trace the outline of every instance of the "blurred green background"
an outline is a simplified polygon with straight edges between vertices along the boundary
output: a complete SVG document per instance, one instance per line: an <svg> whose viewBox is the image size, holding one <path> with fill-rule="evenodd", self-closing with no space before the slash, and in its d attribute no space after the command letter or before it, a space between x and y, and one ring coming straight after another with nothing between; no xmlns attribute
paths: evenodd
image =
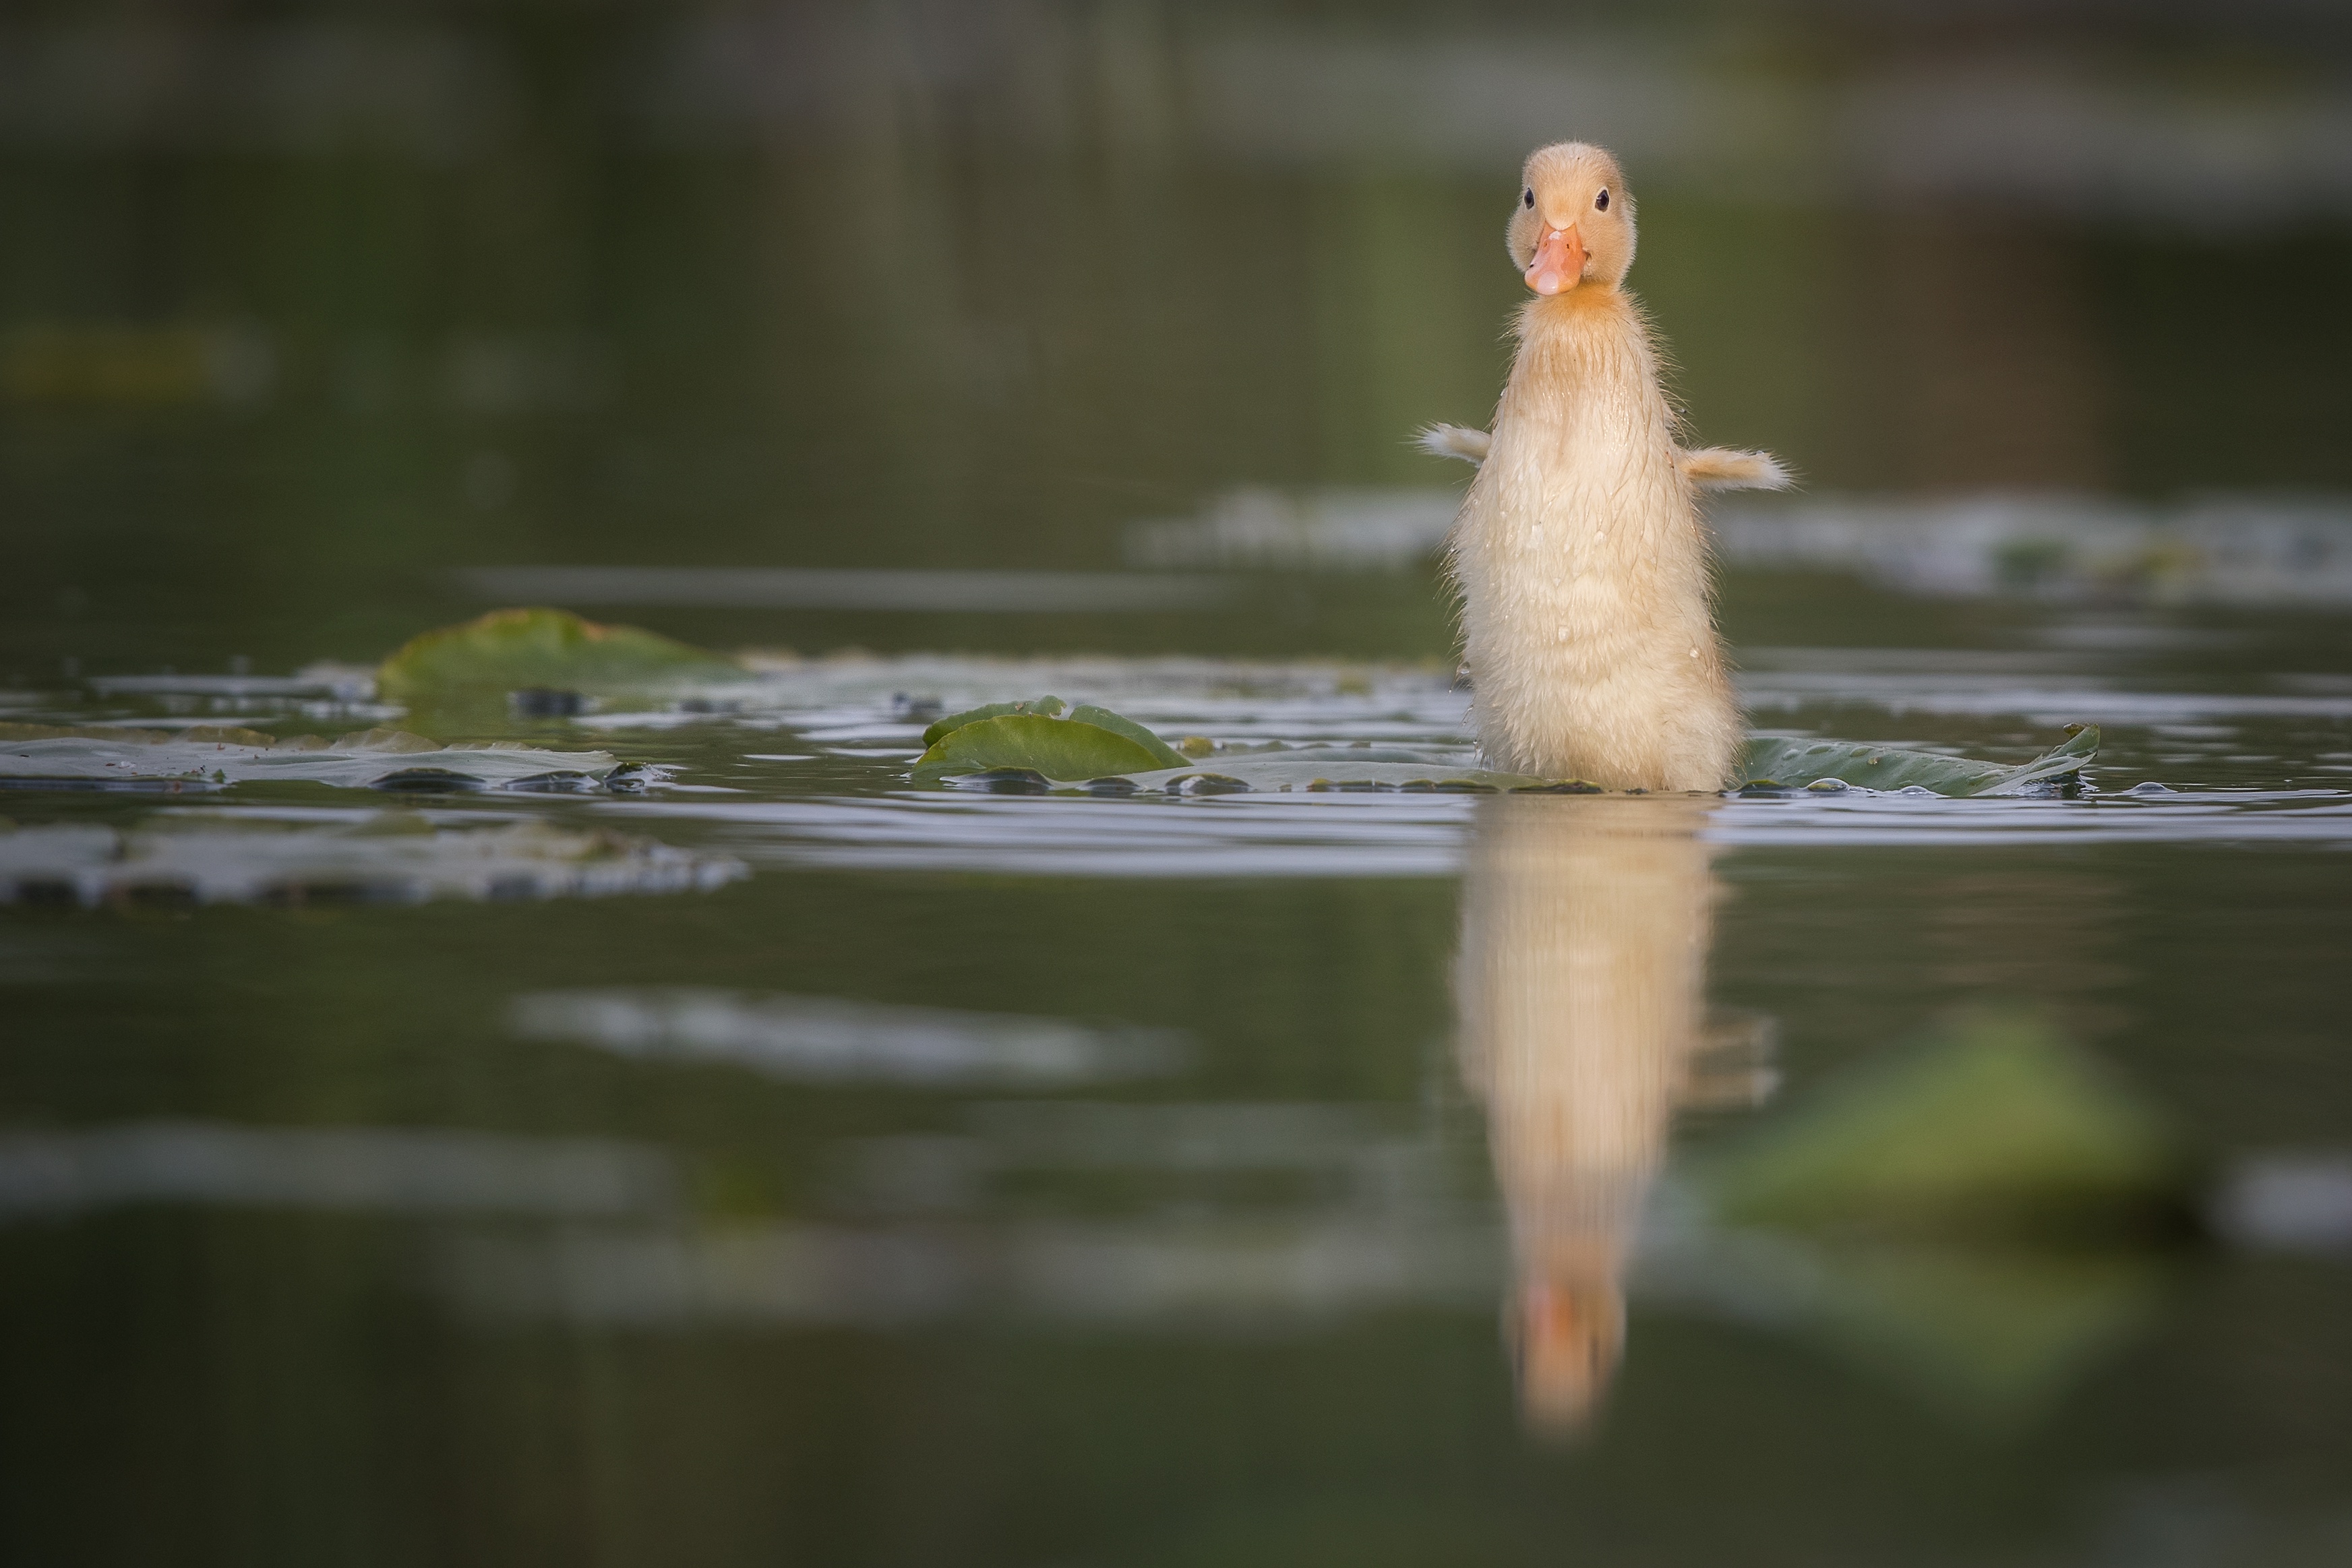
<svg viewBox="0 0 2352 1568"><path fill-rule="evenodd" d="M1781 453L1819 497L1857 492L2334 490L2352 483L2343 374L2352 328L2339 294L2352 258L2352 28L2334 7L2253 5L1263 5L1233 4L411 5L14 5L0 31L0 510L7 542L0 654L20 668L374 658L418 626L483 606L451 587L450 567L543 563L1116 569L1127 524L1190 513L1234 486L1448 485L1461 474L1405 445L1425 421L1485 422L1507 358L1500 331L1520 289L1498 242L1524 151L1570 135L1614 146L1642 203L1637 288L1670 343L1696 436ZM631 615L723 642L1444 655L1447 619L1426 577L1290 584L1227 616Z"/></svg>

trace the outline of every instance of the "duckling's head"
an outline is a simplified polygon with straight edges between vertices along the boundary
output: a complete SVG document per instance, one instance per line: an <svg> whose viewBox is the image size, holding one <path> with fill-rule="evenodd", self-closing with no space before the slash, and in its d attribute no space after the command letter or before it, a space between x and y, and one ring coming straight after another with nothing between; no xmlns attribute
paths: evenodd
<svg viewBox="0 0 2352 1568"><path fill-rule="evenodd" d="M1558 295L1584 284L1613 290L1621 284L1633 259L1635 246L1634 205L1615 159L1602 148L1580 142L1562 142L1540 148L1529 156L1523 170L1522 191L1507 232L1507 248L1529 287L1540 295Z"/></svg>

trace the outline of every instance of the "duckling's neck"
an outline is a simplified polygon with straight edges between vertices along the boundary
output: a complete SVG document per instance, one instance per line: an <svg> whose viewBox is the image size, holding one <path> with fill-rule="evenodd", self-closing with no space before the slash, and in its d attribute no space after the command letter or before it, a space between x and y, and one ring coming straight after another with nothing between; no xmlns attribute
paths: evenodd
<svg viewBox="0 0 2352 1568"><path fill-rule="evenodd" d="M1504 400L1504 416L1517 412L1539 416L1560 410L1540 406L1550 400L1573 395L1611 396L1644 401L1656 377L1644 319L1632 299L1614 288L1587 283L1556 296L1533 298L1521 308L1514 331L1519 345ZM1515 409L1514 403L1537 405Z"/></svg>
<svg viewBox="0 0 2352 1568"><path fill-rule="evenodd" d="M1517 331L1523 340L1533 331L1568 327L1631 308L1630 298L1616 287L1598 282L1586 282L1552 296L1531 296L1520 308Z"/></svg>

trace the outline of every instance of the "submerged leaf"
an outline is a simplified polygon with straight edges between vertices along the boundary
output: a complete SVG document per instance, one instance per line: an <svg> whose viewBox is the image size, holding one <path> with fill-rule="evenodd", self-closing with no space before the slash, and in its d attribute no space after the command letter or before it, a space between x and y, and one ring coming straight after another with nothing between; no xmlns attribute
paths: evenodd
<svg viewBox="0 0 2352 1568"><path fill-rule="evenodd" d="M2163 1119L2037 1023L1994 1017L1861 1069L1702 1167L1700 1178L1723 1220L1822 1234L2026 1239L2037 1237L2116 1236L2175 1220L2184 1211L2192 1171Z"/></svg>
<svg viewBox="0 0 2352 1568"><path fill-rule="evenodd" d="M1013 769L1028 769L1054 781L1076 782L1109 775L1140 773L1162 766L1160 756L1129 736L1083 721L1055 719L1032 712L1000 715L958 728L929 748L917 763L913 773L917 782L935 782L948 776Z"/></svg>
<svg viewBox="0 0 2352 1568"><path fill-rule="evenodd" d="M375 752L407 753L429 752L440 749L439 743L425 736L384 726L375 726L363 731L347 732L328 744L326 749L347 752ZM268 737L262 737L260 742L264 746L274 745ZM195 737L194 731L182 735L183 740Z"/></svg>
<svg viewBox="0 0 2352 1568"><path fill-rule="evenodd" d="M1738 784L1804 787L1826 779L1886 792L1918 787L1948 796L1969 796L2006 792L2077 773L2095 756L2101 738L2095 726L2078 726L2064 742L2021 767L1854 742L1766 737L1750 738L1740 759Z"/></svg>
<svg viewBox="0 0 2352 1568"><path fill-rule="evenodd" d="M1187 786L1194 779L1215 778L1228 790L1314 792L1353 789L1487 792L1548 787L1545 780L1482 769L1464 758L1400 748L1297 748L1281 752L1219 755L1209 761L1132 775L1139 788L1196 794Z"/></svg>
<svg viewBox="0 0 2352 1568"><path fill-rule="evenodd" d="M2160 1301L2166 1277L2165 1259L2144 1249L1833 1246L1811 1253L1809 1314L1812 1329L1835 1352L1886 1377L1947 1416L1980 1430L2014 1430L2042 1416L2079 1375L2135 1335Z"/></svg>
<svg viewBox="0 0 2352 1568"><path fill-rule="evenodd" d="M595 624L566 612L543 607L497 610L464 625L430 631L413 639L383 662L377 673L380 692L394 701L462 691L507 692L524 689L599 691L636 689L656 683L740 679L745 672L730 659L636 627Z"/></svg>

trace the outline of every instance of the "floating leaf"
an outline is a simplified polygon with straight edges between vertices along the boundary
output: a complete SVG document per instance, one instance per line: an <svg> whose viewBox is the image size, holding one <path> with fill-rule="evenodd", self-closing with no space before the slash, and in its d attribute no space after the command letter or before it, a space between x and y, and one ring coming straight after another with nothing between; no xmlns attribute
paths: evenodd
<svg viewBox="0 0 2352 1568"><path fill-rule="evenodd" d="M1701 1168L1700 1178L1718 1215L1727 1221L1822 1234L1997 1238L2118 1234L2183 1213L2191 1171L2163 1119L2037 1023L1996 1017L1862 1068Z"/></svg>
<svg viewBox="0 0 2352 1568"><path fill-rule="evenodd" d="M992 703L941 718L928 727L923 739L929 749L956 731L997 717L1037 715L1091 724L1132 741L1153 757L1155 768L1180 765L1184 757L1148 728L1107 708L1086 703L1066 710L1062 700L1049 695L1031 701ZM1026 766L1025 763L1002 765Z"/></svg>
<svg viewBox="0 0 2352 1568"><path fill-rule="evenodd" d="M1160 756L1129 736L1083 721L1049 718L1034 712L993 717L958 728L929 749L914 766L917 782L935 782L947 776L1026 768L1054 781L1076 782L1108 775L1143 773L1162 766Z"/></svg>
<svg viewBox="0 0 2352 1568"><path fill-rule="evenodd" d="M995 717L1034 713L1052 717L1062 714L1066 706L1059 698L1049 695L1034 700L991 703L942 717L929 724L923 735L924 745L929 748L957 730Z"/></svg>
<svg viewBox="0 0 2352 1568"><path fill-rule="evenodd" d="M497 610L463 625L428 632L415 637L384 661L376 674L381 693L395 701L448 693L536 690L604 691L641 689L649 685L743 678L744 670L730 659L636 627L601 625L557 609L530 608Z"/></svg>
<svg viewBox="0 0 2352 1568"><path fill-rule="evenodd" d="M1093 704L1082 704L1069 710L1069 721L1090 723L1132 740L1153 754L1160 766L1181 766L1186 762L1185 757L1144 726L1109 710Z"/></svg>
<svg viewBox="0 0 2352 1568"><path fill-rule="evenodd" d="M2004 793L2075 774L2095 757L2101 740L2096 726L2072 726L2067 741L2021 767L1847 742L1753 737L1747 743L1739 767L1740 786L1802 787L1826 779L1886 792L1918 787L1950 797Z"/></svg>

